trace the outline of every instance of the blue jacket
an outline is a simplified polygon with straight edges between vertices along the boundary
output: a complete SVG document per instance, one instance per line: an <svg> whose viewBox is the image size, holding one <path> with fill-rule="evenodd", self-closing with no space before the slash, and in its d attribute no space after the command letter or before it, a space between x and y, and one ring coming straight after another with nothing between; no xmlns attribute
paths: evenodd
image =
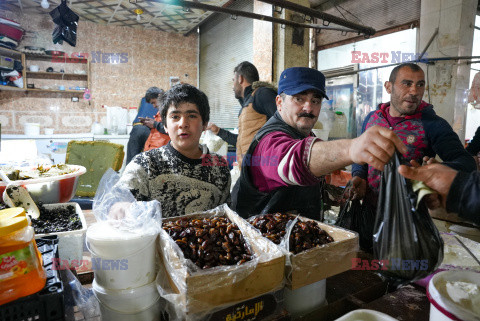
<svg viewBox="0 0 480 321"><path fill-rule="evenodd" d="M140 104L137 114L136 118L134 119L133 124L140 122L139 117L145 117L154 118L155 114L159 111L151 104L146 102L145 97L143 97Z"/></svg>

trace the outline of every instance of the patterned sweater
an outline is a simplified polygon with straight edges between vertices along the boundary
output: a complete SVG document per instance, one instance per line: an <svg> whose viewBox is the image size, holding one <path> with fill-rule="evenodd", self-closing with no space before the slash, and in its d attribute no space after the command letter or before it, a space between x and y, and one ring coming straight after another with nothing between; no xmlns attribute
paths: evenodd
<svg viewBox="0 0 480 321"><path fill-rule="evenodd" d="M161 203L162 217L178 216L195 212L208 210L230 201L230 189L231 179L227 163L219 162L214 163L205 161L206 156L221 159L217 154L210 154L206 146L202 146L203 154L201 159L191 159L186 157L173 148L170 142L166 145L137 155L127 166L118 183L129 188L138 201L147 201L155 199Z"/></svg>

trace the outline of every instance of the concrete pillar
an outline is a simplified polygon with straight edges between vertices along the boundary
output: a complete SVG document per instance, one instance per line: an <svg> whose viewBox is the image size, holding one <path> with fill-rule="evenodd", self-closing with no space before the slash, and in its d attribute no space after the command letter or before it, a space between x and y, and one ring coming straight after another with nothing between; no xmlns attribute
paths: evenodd
<svg viewBox="0 0 480 321"><path fill-rule="evenodd" d="M257 68L259 72L259 76L261 81L275 82L272 71L273 65L273 23L266 21L262 21L254 19L253 22L253 63ZM254 0L254 13L255 13L267 16L272 16L273 10L270 4Z"/></svg>
<svg viewBox="0 0 480 321"><path fill-rule="evenodd" d="M475 18L478 0L421 0L419 51L424 49L437 27L438 34L426 52L428 58L437 58L449 56L471 56L472 50ZM465 126L467 107L465 99L469 84L470 67L465 60L455 61L454 60L437 62L432 66L423 66L427 76L427 67L429 84L423 98L428 101L428 91L430 95L430 103L434 105L436 113L448 121L463 142L465 135Z"/></svg>
<svg viewBox="0 0 480 321"><path fill-rule="evenodd" d="M309 29L299 28L293 28L289 26L282 26L278 24L274 24L274 31L273 70L274 78L277 82L282 71L287 68L300 66L305 67L309 67L309 33L310 33ZM302 15L293 11L283 9L281 14L276 13L277 17L284 19L303 23L304 20ZM309 0L290 0L290 1L306 7L310 7ZM303 37L303 42L298 38Z"/></svg>

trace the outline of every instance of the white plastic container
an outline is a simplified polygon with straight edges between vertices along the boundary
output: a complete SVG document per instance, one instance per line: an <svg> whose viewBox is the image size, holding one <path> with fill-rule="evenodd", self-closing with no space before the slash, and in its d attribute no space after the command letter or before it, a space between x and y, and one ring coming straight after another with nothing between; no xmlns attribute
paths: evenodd
<svg viewBox="0 0 480 321"><path fill-rule="evenodd" d="M54 128L44 128L44 131L45 135L53 135L54 131Z"/></svg>
<svg viewBox="0 0 480 321"><path fill-rule="evenodd" d="M101 316L101 320L114 321L156 321L161 320L162 306L159 300L150 307L143 311L131 314L121 313L117 311L111 309L101 303L99 304L100 308Z"/></svg>
<svg viewBox="0 0 480 321"><path fill-rule="evenodd" d="M323 141L328 141L328 138L330 130L322 129L312 129L312 131L315 135L315 136L319 138Z"/></svg>
<svg viewBox="0 0 480 321"><path fill-rule="evenodd" d="M97 284L103 288L116 290L141 287L140 286L153 282L156 276L157 267L156 262L156 241L157 235L144 235L118 230L113 227L107 222L103 221L91 226L87 231L86 236L87 244L92 255L92 266ZM103 268L103 265L96 263L105 260L112 260L122 262L124 268ZM94 259L96 267L93 266Z"/></svg>
<svg viewBox="0 0 480 321"><path fill-rule="evenodd" d="M36 136L40 135L40 124L38 123L24 123L24 134L27 136Z"/></svg>
<svg viewBox="0 0 480 321"><path fill-rule="evenodd" d="M469 271L444 271L437 274L431 279L427 288L427 295L430 302L430 321L446 321L458 319L467 321L476 320L480 320L480 273ZM470 295L467 296L465 292L465 285L469 285ZM464 284L460 287L458 284Z"/></svg>
<svg viewBox="0 0 480 321"><path fill-rule="evenodd" d="M57 235L58 239L59 259L62 260L68 260L69 264L71 264L72 260L76 260L80 263L83 257L83 244L84 236L87 230L87 224L83 213L79 205L73 202L68 203L48 204L44 204L45 209L51 209L60 207L65 208L70 205L74 206L76 212L79 216L82 224L82 228L78 230L71 231L50 233L42 234L36 234L36 238L52 235Z"/></svg>
<svg viewBox="0 0 480 321"><path fill-rule="evenodd" d="M295 316L306 314L315 309L317 309L327 304L326 299L326 279L323 279L314 283L304 286L295 290L291 290L286 287L284 290L284 306L289 313Z"/></svg>
<svg viewBox="0 0 480 321"><path fill-rule="evenodd" d="M160 296L157 290L155 282L136 288L121 290L116 290L106 289L98 284L95 278L92 283L92 289L95 296L99 302L116 312L131 314L137 313L148 309L158 301Z"/></svg>
<svg viewBox="0 0 480 321"><path fill-rule="evenodd" d="M366 321L396 321L398 320L388 315L374 310L364 309L360 309L349 312L340 318L339 318L334 321L361 321L359 320Z"/></svg>
<svg viewBox="0 0 480 321"><path fill-rule="evenodd" d="M16 180L14 184L25 186L35 202L41 202L45 204L51 204L69 202L75 194L79 176L84 174L87 171L85 167L78 165L67 165L73 171L68 174L47 177L43 177L34 179ZM2 194L6 187L6 183L0 180L0 200L2 200ZM36 167L31 170L38 168Z"/></svg>

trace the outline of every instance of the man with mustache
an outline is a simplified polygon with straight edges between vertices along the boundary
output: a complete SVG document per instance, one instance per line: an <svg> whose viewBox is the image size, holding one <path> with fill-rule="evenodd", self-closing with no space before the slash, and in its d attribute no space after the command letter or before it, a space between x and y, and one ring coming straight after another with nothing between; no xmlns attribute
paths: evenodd
<svg viewBox="0 0 480 321"><path fill-rule="evenodd" d="M405 63L395 67L392 71L388 81L384 85L386 90L391 96L391 102L380 104L376 110L367 115L363 124L362 133L374 125L392 129L408 148L408 152L402 155L407 163L413 160L417 162L428 161L438 155L446 165L454 169L469 172L477 169L473 158L463 147L458 136L446 120L436 115L432 105L422 100L425 89L425 78L423 70L417 65L412 63ZM360 199L365 198L366 203L375 208L378 200L379 186L381 174L379 170L366 164L354 164L352 168L352 187L349 192L349 196Z"/></svg>
<svg viewBox="0 0 480 321"><path fill-rule="evenodd" d="M327 98L325 92L325 77L320 71L303 67L293 67L283 71L280 77L276 101L277 111L257 133L248 149L243 161L238 191L232 191L232 208L244 218L262 213L285 212L296 212L314 219L319 219L321 210L321 190L324 175L355 162L362 164L367 163L381 171L396 149L404 153L408 150L392 130L375 125L357 138L332 141L323 141L313 135L311 131L318 118L323 98Z"/></svg>

